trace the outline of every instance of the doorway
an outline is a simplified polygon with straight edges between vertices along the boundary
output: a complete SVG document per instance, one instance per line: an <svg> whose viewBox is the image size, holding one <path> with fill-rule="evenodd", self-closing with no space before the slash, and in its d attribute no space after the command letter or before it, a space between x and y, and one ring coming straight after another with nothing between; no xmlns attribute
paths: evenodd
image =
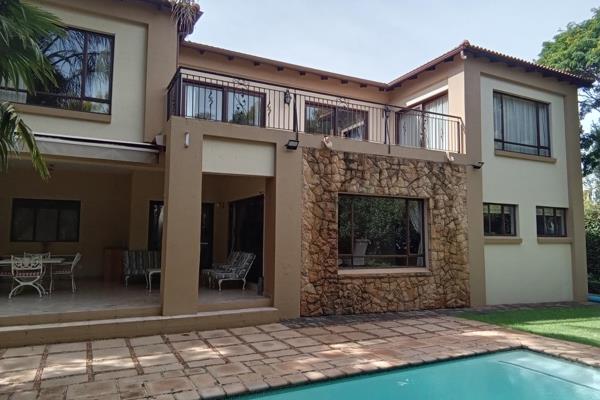
<svg viewBox="0 0 600 400"><path fill-rule="evenodd" d="M214 203L202 203L201 229L200 256L200 269L211 269L213 262L214 219Z"/></svg>
<svg viewBox="0 0 600 400"><path fill-rule="evenodd" d="M249 252L255 254L256 258L248 274L247 279L249 282L258 283L259 278L263 277L263 246L264 212L264 194L230 202L229 207L229 231L228 248L232 251L238 251Z"/></svg>

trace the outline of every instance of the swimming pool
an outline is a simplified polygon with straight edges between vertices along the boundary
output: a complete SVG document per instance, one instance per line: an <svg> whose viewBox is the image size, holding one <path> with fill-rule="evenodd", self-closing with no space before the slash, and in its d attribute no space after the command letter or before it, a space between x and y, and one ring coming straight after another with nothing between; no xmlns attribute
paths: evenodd
<svg viewBox="0 0 600 400"><path fill-rule="evenodd" d="M359 399L388 400L417 400L421 399L434 400L497 400L501 399L554 400L600 400L600 370L532 352L523 350L516 350L449 361L435 363L414 367L285 389L243 397L244 399L289 400L350 400Z"/></svg>

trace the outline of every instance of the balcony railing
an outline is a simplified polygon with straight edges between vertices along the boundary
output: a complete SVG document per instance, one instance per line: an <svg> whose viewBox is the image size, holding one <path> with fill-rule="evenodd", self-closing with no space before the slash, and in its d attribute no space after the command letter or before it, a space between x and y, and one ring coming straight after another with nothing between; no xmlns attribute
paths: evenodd
<svg viewBox="0 0 600 400"><path fill-rule="evenodd" d="M460 117L415 109L349 99L292 88L287 88L259 82L191 70L180 70L175 75L168 88L168 117L175 116L208 120L304 133L344 137L348 139L458 153L464 153L463 123Z"/></svg>

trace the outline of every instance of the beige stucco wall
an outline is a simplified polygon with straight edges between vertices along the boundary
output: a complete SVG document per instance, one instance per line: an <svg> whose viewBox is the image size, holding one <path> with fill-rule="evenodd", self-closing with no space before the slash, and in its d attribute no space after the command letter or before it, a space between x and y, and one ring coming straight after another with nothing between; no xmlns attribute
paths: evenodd
<svg viewBox="0 0 600 400"><path fill-rule="evenodd" d="M73 254L79 251L82 255L81 266L77 275L98 277L102 276L103 266L103 249L107 247L127 248L130 208L130 175L128 170L106 169L96 167L68 166L60 164L56 166L49 182L42 182L29 167L14 167L6 174L0 174L0 212L0 254L21 254L26 251L30 252L43 251L42 243L10 242L10 226L13 198L22 198L68 200L77 200L81 201L79 242L67 243L50 243L46 250L56 254Z"/></svg>
<svg viewBox="0 0 600 400"><path fill-rule="evenodd" d="M115 39L114 50L112 103L111 122L99 122L32 114L26 114L25 118L35 132L44 133L90 137L115 140L134 141L143 141L145 103L146 73L147 27L136 22L103 16L85 11L44 3L40 3L42 7L56 15L68 26L114 35Z"/></svg>
<svg viewBox="0 0 600 400"><path fill-rule="evenodd" d="M481 76L481 89L482 152L485 165L483 169L483 201L518 205L518 231L523 243L513 245L485 244L486 286L487 304L518 303L573 300L571 271L571 246L567 244L537 244L536 206L549 206L569 208L569 196L567 182L565 119L563 97L557 94L489 77ZM550 127L552 156L558 160L555 164L495 156L494 154L493 94L494 90L550 103Z"/></svg>
<svg viewBox="0 0 600 400"><path fill-rule="evenodd" d="M269 177L275 175L275 149L272 144L248 141L233 140L204 136L203 154L202 161L202 170L207 173L228 174L238 175L263 176Z"/></svg>

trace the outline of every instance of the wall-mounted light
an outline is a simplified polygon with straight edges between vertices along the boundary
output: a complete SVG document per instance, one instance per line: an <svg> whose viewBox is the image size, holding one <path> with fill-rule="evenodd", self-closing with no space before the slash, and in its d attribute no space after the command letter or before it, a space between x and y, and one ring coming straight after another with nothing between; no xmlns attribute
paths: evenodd
<svg viewBox="0 0 600 400"><path fill-rule="evenodd" d="M472 164L472 167L477 170L481 169L483 167L484 163L483 161L480 161L474 164Z"/></svg>
<svg viewBox="0 0 600 400"><path fill-rule="evenodd" d="M288 105L291 103L292 97L291 93L290 93L289 89L285 91L284 98L284 102L287 106Z"/></svg>
<svg viewBox="0 0 600 400"><path fill-rule="evenodd" d="M290 139L285 145L286 149L289 150L297 150L299 146L299 140L297 139Z"/></svg>
<svg viewBox="0 0 600 400"><path fill-rule="evenodd" d="M190 146L190 134L189 132L185 132L184 137L184 147L187 148Z"/></svg>

